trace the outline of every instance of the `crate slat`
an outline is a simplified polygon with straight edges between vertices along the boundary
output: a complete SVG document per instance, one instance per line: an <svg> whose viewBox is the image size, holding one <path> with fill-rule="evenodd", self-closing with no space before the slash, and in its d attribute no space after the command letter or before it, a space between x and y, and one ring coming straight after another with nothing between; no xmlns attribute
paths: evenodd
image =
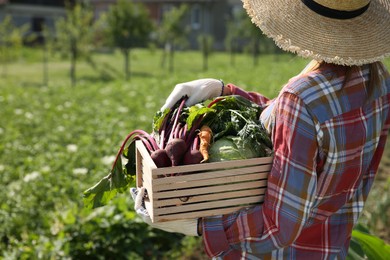
<svg viewBox="0 0 390 260"><path fill-rule="evenodd" d="M178 206L172 207L168 207L160 208L158 212L158 215L174 214L179 213L193 211L202 210L206 210L218 208L222 208L232 206L243 206L241 207L247 206L253 204L262 202L261 197L257 196L253 197L250 197L240 198L221 200L209 202L204 202L192 204Z"/></svg>
<svg viewBox="0 0 390 260"><path fill-rule="evenodd" d="M201 195L182 197L167 199L160 200L156 200L154 206L156 207L160 207L180 205L184 205L193 203L209 201L213 201L217 200L221 198L221 194L208 194L206 195ZM259 189L251 189L240 191L234 191L226 192L224 195L225 198L234 198L250 196L257 196L264 195L266 190L266 188L261 188Z"/></svg>
<svg viewBox="0 0 390 260"><path fill-rule="evenodd" d="M220 185L227 183L234 183L251 181L255 181L264 179L259 174L255 173L251 173L238 175L236 176L230 176L223 178L215 178L203 180L204 179L198 180L189 181L173 183L162 185L158 185L154 186L154 190L155 192L166 191L172 190L172 188L177 189L193 188Z"/></svg>
<svg viewBox="0 0 390 260"><path fill-rule="evenodd" d="M154 197L155 199L159 199L177 197L182 197L195 195L202 194L209 194L227 191L234 190L242 190L256 188L261 188L266 187L267 181L265 180L260 180L262 181L258 181L242 183L230 184L220 185L209 187L201 187L194 189L190 189L174 190L163 192L158 192L154 193Z"/></svg>
<svg viewBox="0 0 390 260"><path fill-rule="evenodd" d="M205 163L189 165L175 166L176 167L154 168L153 171L153 176L165 175L178 173L178 172L182 173L202 171L221 170L228 168L237 168L256 165L268 164L272 163L272 158L268 157L262 158L254 158L243 160L226 161L220 162Z"/></svg>
<svg viewBox="0 0 390 260"><path fill-rule="evenodd" d="M139 149L139 146L136 142L136 183L137 187L143 186L142 185L142 176L144 171L143 171L141 167L142 167L143 163L142 164L143 159Z"/></svg>
<svg viewBox="0 0 390 260"><path fill-rule="evenodd" d="M160 216L155 216L153 222L161 222L174 220L183 219L194 219L203 217L208 216L213 216L227 214L235 212L244 208L246 208L241 206L237 206L235 207L229 207L210 210L204 211L187 212L185 213L175 214Z"/></svg>
<svg viewBox="0 0 390 260"><path fill-rule="evenodd" d="M171 176L160 178L154 179L154 185L158 186L159 185L175 183L197 180L207 180L217 178L223 178L231 176L234 176L247 173L255 173L259 174L260 178L266 179L269 171L271 167L270 165L261 165L259 166L255 166L239 168L228 169L215 171L201 172L190 172L184 175L175 176Z"/></svg>
<svg viewBox="0 0 390 260"><path fill-rule="evenodd" d="M136 142L136 149L139 153L142 158L143 161L144 159L144 164L147 165L148 168L153 169L157 169L156 165L155 164L151 158L149 154L149 153L146 148L143 144L142 141L138 140Z"/></svg>

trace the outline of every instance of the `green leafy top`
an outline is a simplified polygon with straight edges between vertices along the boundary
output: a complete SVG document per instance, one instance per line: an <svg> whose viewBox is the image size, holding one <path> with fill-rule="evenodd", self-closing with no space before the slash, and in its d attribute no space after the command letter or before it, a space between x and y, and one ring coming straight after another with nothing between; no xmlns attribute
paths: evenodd
<svg viewBox="0 0 390 260"><path fill-rule="evenodd" d="M121 160L117 160L110 174L100 180L97 184L90 188L86 190L83 194L83 198L84 204L86 208L95 208L106 205L118 192L121 193L125 192L128 190L130 182L128 176L124 173Z"/></svg>
<svg viewBox="0 0 390 260"><path fill-rule="evenodd" d="M269 136L259 120L260 115L262 111L262 108L256 104L240 96L234 95L230 96L224 97L210 106L213 111L207 114L203 120L203 123L207 124L213 131L214 141L225 136L239 136L245 142L254 143L255 147L253 148L259 153L257 154L265 155L264 150L272 150L272 143Z"/></svg>

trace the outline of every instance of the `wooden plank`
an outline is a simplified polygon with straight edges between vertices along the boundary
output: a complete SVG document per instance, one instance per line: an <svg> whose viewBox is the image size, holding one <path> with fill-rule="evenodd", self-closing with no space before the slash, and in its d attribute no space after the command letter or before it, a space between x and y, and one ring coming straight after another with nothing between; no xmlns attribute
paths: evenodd
<svg viewBox="0 0 390 260"><path fill-rule="evenodd" d="M147 181L151 183L152 183L151 172L150 168L148 168L144 166L142 168L142 174L143 172L142 177L143 181Z"/></svg>
<svg viewBox="0 0 390 260"><path fill-rule="evenodd" d="M189 181L200 180L207 180L217 178L224 178L230 176L234 176L242 174L251 173L257 173L265 179L268 175L271 165L262 165L260 166L247 167L243 168L226 169L219 171L211 171L200 173L193 173L185 175L177 176L172 176L161 178L155 179L155 185L169 184L173 183Z"/></svg>
<svg viewBox="0 0 390 260"><path fill-rule="evenodd" d="M184 205L170 206L171 207L154 208L157 215L167 215L191 211L199 211L211 209L231 207L234 206L241 206L250 204L259 203L263 202L264 195L257 195L253 196L250 196L234 198L211 201L208 201Z"/></svg>
<svg viewBox="0 0 390 260"><path fill-rule="evenodd" d="M142 155L140 153L138 149L136 149L136 186L138 187L142 187L142 171L143 173L142 166Z"/></svg>
<svg viewBox="0 0 390 260"><path fill-rule="evenodd" d="M154 199L171 198L178 197L182 197L195 195L208 194L219 192L235 190L239 190L266 187L268 181L264 180L260 180L262 181L257 181L244 183L232 184L215 186L211 187L206 187L194 189L188 189L171 191L163 192L158 192L154 194Z"/></svg>
<svg viewBox="0 0 390 260"><path fill-rule="evenodd" d="M183 219L191 219L203 217L207 217L226 214L232 213L240 210L244 208L254 206L259 204L254 204L256 205L240 206L233 207L218 209L214 209L202 211L191 212L176 214L160 216L155 216L154 218L154 222L161 222L174 220Z"/></svg>
<svg viewBox="0 0 390 260"><path fill-rule="evenodd" d="M152 202L149 200L145 200L145 207L151 218L152 222L153 222L157 221L155 217L156 214L155 213Z"/></svg>
<svg viewBox="0 0 390 260"><path fill-rule="evenodd" d="M142 182L145 183L145 182L151 184L149 185L153 185L153 179L151 177L151 169L144 167L143 166Z"/></svg>
<svg viewBox="0 0 390 260"><path fill-rule="evenodd" d="M263 176L255 173L248 173L250 174L245 174L233 176L229 176L224 178L217 178L202 180L185 181L185 182L174 183L162 185L156 185L154 186L154 190L155 192L166 191L177 189L193 188L196 189L200 187L202 187L226 184L231 184L240 182L251 181L262 180L266 180L266 178L259 178Z"/></svg>
<svg viewBox="0 0 390 260"><path fill-rule="evenodd" d="M155 164L151 158L148 151L147 150L143 144L141 140L136 140L136 150L140 150L139 151L144 161L144 164L151 169L155 169L157 168Z"/></svg>
<svg viewBox="0 0 390 260"><path fill-rule="evenodd" d="M154 201L154 195L152 183L149 182L144 180L143 185L143 186L147 191L148 196L151 201Z"/></svg>
<svg viewBox="0 0 390 260"><path fill-rule="evenodd" d="M179 198L175 198L159 200L155 200L155 202L154 206L157 207L172 206L179 205L183 205L195 203L200 202L212 201L216 200L221 199L221 194L219 193L217 194L212 194L202 195L187 197L183 197L183 199L189 199L185 201L183 201ZM266 188L262 188L258 189L253 189L238 191L232 191L226 192L223 194L223 198L235 198L247 196L260 196L265 194Z"/></svg>
<svg viewBox="0 0 390 260"><path fill-rule="evenodd" d="M190 165L176 166L174 167L158 168L153 171L153 176L163 175L168 174L192 172L204 171L217 170L222 170L228 168L237 168L241 167L258 165L267 164L271 164L274 157L261 157L259 158L254 158L242 160L236 160L220 162L206 163Z"/></svg>
<svg viewBox="0 0 390 260"><path fill-rule="evenodd" d="M262 202L261 196L254 196L252 197L237 198L231 199L219 200L215 201L203 202L192 204L176 206L160 208L154 208L157 215L173 214L178 213L193 211L209 209L220 208L235 206L245 205Z"/></svg>

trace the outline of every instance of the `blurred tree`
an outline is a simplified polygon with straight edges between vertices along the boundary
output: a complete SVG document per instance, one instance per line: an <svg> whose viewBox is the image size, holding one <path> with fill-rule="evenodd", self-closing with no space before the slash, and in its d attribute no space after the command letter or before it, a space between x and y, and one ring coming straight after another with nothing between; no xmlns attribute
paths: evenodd
<svg viewBox="0 0 390 260"><path fill-rule="evenodd" d="M137 47L143 47L147 45L149 37L153 29L153 24L149 16L147 9L141 4L136 4L130 1L120 0L114 5L112 5L107 14L107 29L106 27L107 36L111 45L120 49L124 57L125 62L124 67L125 78L126 80L130 77L129 68L129 58L131 49Z"/></svg>
<svg viewBox="0 0 390 260"><path fill-rule="evenodd" d="M258 60L260 52L260 42L264 41L264 37L260 29L251 22L251 20L247 14L244 11L240 13L242 24L242 31L243 35L246 40L246 44L244 48L250 53L251 53L253 60L253 64L254 66L258 65Z"/></svg>
<svg viewBox="0 0 390 260"><path fill-rule="evenodd" d="M166 56L168 53L169 61L169 69L172 73L174 69L174 55L176 47L180 46L183 47L188 43L187 36L190 30L185 26L183 26L186 15L188 11L188 6L185 4L181 4L180 7L174 7L169 11L164 13L162 23L159 29L159 41L163 44L164 48L163 58L162 63L163 67L165 64Z"/></svg>
<svg viewBox="0 0 390 260"><path fill-rule="evenodd" d="M235 66L235 55L239 50L239 42L242 37L241 32L242 34L242 23L241 19L244 18L239 14L241 13L233 13L232 17L227 22L227 34L225 38L225 46L226 50L230 53L230 61L231 65Z"/></svg>
<svg viewBox="0 0 390 260"><path fill-rule="evenodd" d="M7 77L7 64L11 61L16 59L20 53L21 49L23 46L23 35L28 31L29 27L28 25L24 25L20 27L16 27L12 22L12 19L10 15L6 15L3 20L0 24L0 61L3 65L3 77Z"/></svg>
<svg viewBox="0 0 390 260"><path fill-rule="evenodd" d="M235 53L239 52L240 48L245 51L251 53L253 60L253 64L254 66L258 65L258 59L261 52L262 51L266 52L269 46L272 46L272 50L278 49L272 41L263 35L260 29L252 23L250 18L245 11L241 10L233 13L231 18L227 24L227 35L225 39L225 45L226 49L230 52L231 62L234 66L235 60Z"/></svg>
<svg viewBox="0 0 390 260"><path fill-rule="evenodd" d="M203 61L203 70L206 71L208 70L208 59L210 55L212 52L214 40L212 35L202 34L198 36L198 42L202 53Z"/></svg>
<svg viewBox="0 0 390 260"><path fill-rule="evenodd" d="M56 30L56 36L55 49L60 52L65 56L70 56L71 62L70 73L71 83L74 87L76 83L76 61L82 57L88 59L93 48L94 32L96 28L94 21L94 17L92 9L87 4L81 3L77 3L73 5L69 4L66 5L66 16L57 20L55 24Z"/></svg>
<svg viewBox="0 0 390 260"><path fill-rule="evenodd" d="M42 30L40 33L39 37L41 38L42 50L42 60L43 68L42 66L43 78L43 84L44 86L48 86L49 82L48 64L49 54L55 41L54 32L49 28L43 24L42 26Z"/></svg>

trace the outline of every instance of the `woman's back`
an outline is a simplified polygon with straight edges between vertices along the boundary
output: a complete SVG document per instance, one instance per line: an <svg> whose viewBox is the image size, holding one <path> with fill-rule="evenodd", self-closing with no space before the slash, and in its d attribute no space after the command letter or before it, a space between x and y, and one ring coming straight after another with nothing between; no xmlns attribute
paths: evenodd
<svg viewBox="0 0 390 260"><path fill-rule="evenodd" d="M344 246L343 250L336 255L346 255L349 243L349 235L360 214L373 182L390 127L390 77L383 64L378 63L374 66L366 65L359 67L348 67L326 64L314 71L296 78L283 89L281 95L285 92L298 96L303 102L315 125L318 147L318 155L316 159L317 184L315 197L311 209L310 216L300 235L292 247L298 247L322 250L326 248L330 255L340 250L340 246ZM371 76L370 67L376 68L378 73L374 72L375 77ZM375 80L375 84L370 84L370 79Z"/></svg>

